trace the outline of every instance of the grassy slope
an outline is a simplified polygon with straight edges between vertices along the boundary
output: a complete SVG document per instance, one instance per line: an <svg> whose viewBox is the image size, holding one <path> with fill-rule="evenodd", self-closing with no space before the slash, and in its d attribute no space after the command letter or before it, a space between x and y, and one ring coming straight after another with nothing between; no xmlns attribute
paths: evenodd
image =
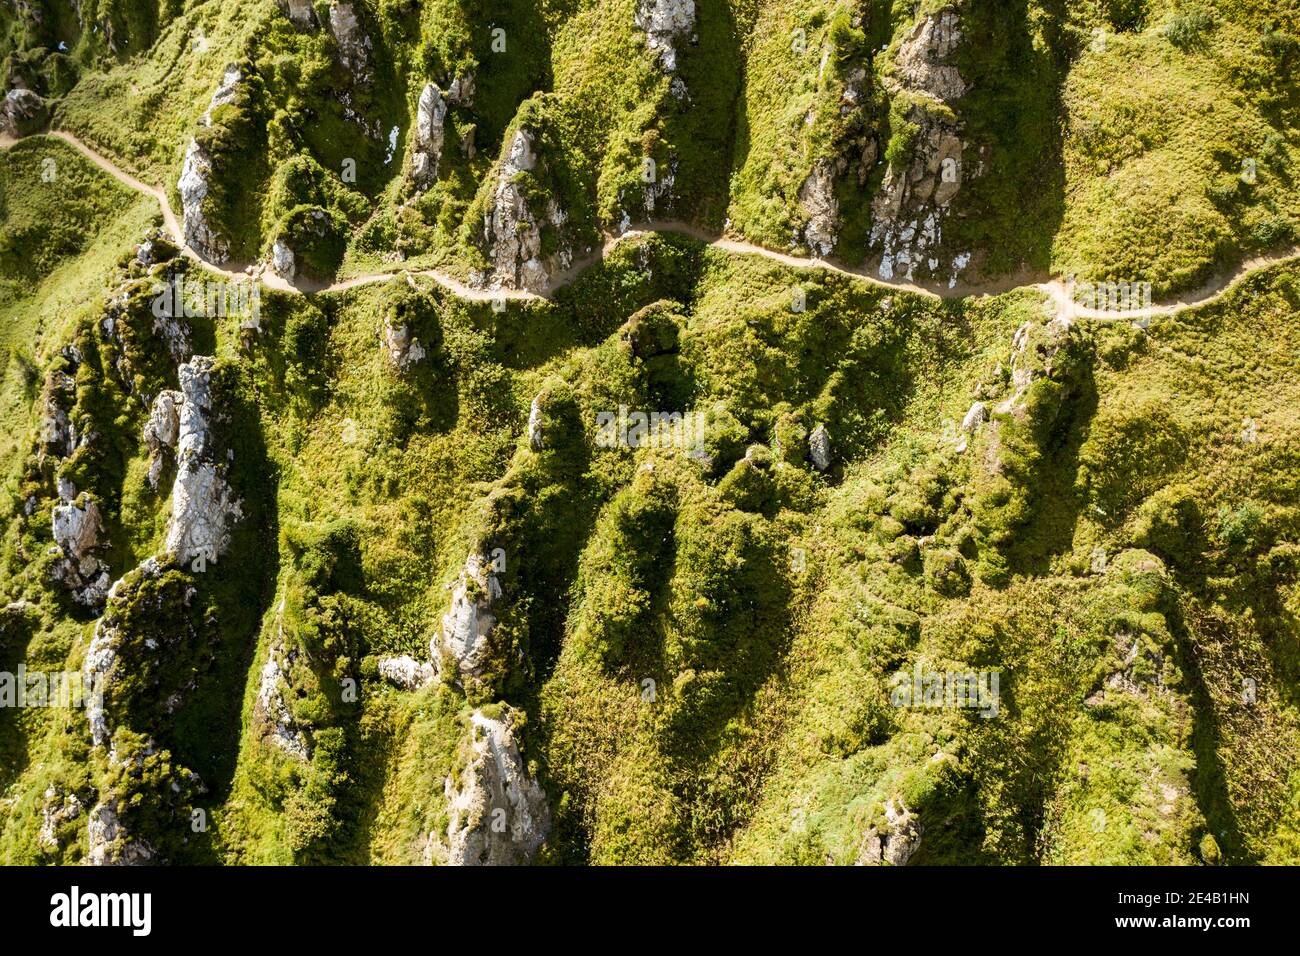
<svg viewBox="0 0 1300 956"><path fill-rule="evenodd" d="M183 798L210 811L208 835L182 840L187 813L144 801L143 831L177 861L417 862L427 835L446 826L441 792L472 704L505 702L525 713L523 739L557 816L547 860L852 861L887 799L904 799L926 826L918 862L1185 862L1209 855L1207 833L1230 861L1295 862L1296 747L1297 475L1296 270L1274 268L1214 305L1138 330L1102 325L1083 335L1068 390L1036 393L1031 430L1002 423L1014 455L1005 488L980 471L989 429L959 458L947 438L1025 320L1040 321L1039 302L1028 293L943 307L860 284L658 238L624 247L555 300L498 313L395 283L312 300L266 295L262 336L245 351L232 321L195 323L195 348L225 358L237 487L249 507L231 556L201 578L183 653L159 681L197 687L175 717L142 716L179 765L199 770L209 792ZM121 255L154 215L68 158L88 205L41 206L40 191L5 193L9 223L51 220L55 237L86 217L114 216L85 244L43 246L37 290L4 306L15 330L4 378L7 495L2 598L35 601L36 612L4 617L4 660L79 665L90 626L43 577L52 478L27 462L39 374L65 341L93 345L102 289L121 280ZM424 652L468 548L486 540L508 552L500 636L524 663L499 665L492 688L397 693L374 676L378 655ZM636 142L655 112L597 111L616 90L640 104L656 81L643 62L625 71L581 47L582 16L554 33L550 109L593 222L607 213L623 165L591 166L608 141ZM88 759L81 717L30 713L0 722L6 764L0 851L8 861L46 860L35 841L45 787L55 783L91 798L103 772ZM142 488L141 408L93 361L82 375L87 413L114 454L78 464L115 516L111 564L123 572L155 546L161 502ZM708 410L715 424L708 471L674 453L592 448L594 414L618 406ZM886 681L916 661L1003 672L1001 718L891 708ZM316 745L312 763L297 766L262 741L252 711L261 666L272 647L302 651L291 673L293 713ZM1133 630L1154 654L1165 690L1097 711L1082 704L1115 665L1115 636ZM377 344L385 311L403 305L430 357L402 377ZM629 316L664 299L641 318L673 327L677 347L647 359L619 336ZM121 152L170 181L189 125ZM818 422L828 425L840 461L828 479L810 471L803 436ZM542 392L555 445L538 455L522 439L530 401ZM483 98L488 143L515 118L510 93ZM585 11L627 45L625 4ZM3 160L27 171L46 143L35 141ZM90 117L95 99L86 87L61 115ZM758 7L741 6L733 29L757 32ZM39 486L38 518L21 520L21 498ZM216 80L209 75L190 91L195 116ZM1108 45L1108 57L1149 42L1146 33ZM68 859L79 856L85 818L69 831ZM1166 814L1163 787L1191 794ZM1241 701L1244 675L1260 687L1255 705ZM1111 559L1105 574L1090 570L1097 547ZM342 697L345 680L360 680L359 702ZM1135 241L1119 251L1176 253ZM798 284L809 311L788 308ZM1249 416L1259 440L1239 439Z"/></svg>

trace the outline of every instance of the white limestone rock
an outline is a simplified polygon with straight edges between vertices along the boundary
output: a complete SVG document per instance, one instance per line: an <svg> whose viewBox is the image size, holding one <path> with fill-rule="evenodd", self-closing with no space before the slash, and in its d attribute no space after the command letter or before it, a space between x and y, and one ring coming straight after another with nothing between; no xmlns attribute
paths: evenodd
<svg viewBox="0 0 1300 956"><path fill-rule="evenodd" d="M541 403L541 396L539 395L532 400L527 427L528 442L530 449L534 452L540 452L544 449L543 418Z"/></svg>
<svg viewBox="0 0 1300 956"><path fill-rule="evenodd" d="M408 655L380 659L378 663L378 672L381 677L398 687L407 690L415 690L425 686L432 682L436 675L434 667L429 662L421 662Z"/></svg>
<svg viewBox="0 0 1300 956"><path fill-rule="evenodd" d="M320 25L311 0L277 0L277 4L286 17L302 32L315 32Z"/></svg>
<svg viewBox="0 0 1300 956"><path fill-rule="evenodd" d="M411 177L418 185L426 185L437 179L444 143L448 100L436 84L428 82L422 90L417 106L416 127L411 164Z"/></svg>
<svg viewBox="0 0 1300 956"><path fill-rule="evenodd" d="M156 490L165 462L172 456L179 437L180 408L184 401L183 393L172 390L164 390L155 397L149 417L144 426L142 438L150 455L148 478L150 486Z"/></svg>
<svg viewBox="0 0 1300 956"><path fill-rule="evenodd" d="M501 165L492 207L484 216L484 234L493 268L492 283L498 287L522 289L536 293L544 293L549 283L550 269L541 256L542 226L515 179L521 173L530 172L536 168L538 159L535 149L535 134L530 130L520 127L513 137L505 160ZM561 225L566 218L553 201L547 208L547 218L552 224ZM561 252L558 264L564 268L569 258Z"/></svg>
<svg viewBox="0 0 1300 956"><path fill-rule="evenodd" d="M97 804L90 812L88 824L88 863L95 866L118 865L143 865L153 861L156 854L147 842L132 838L120 822L117 798L108 798Z"/></svg>
<svg viewBox="0 0 1300 956"><path fill-rule="evenodd" d="M197 557L213 562L224 552L229 543L228 524L242 516L241 504L234 496L226 480L227 463L215 460L211 434L211 373L214 361L210 356L196 356L178 369L183 399L179 411L177 454L177 472L172 491L171 513L165 537L165 550L176 563L185 564Z"/></svg>
<svg viewBox="0 0 1300 956"><path fill-rule="evenodd" d="M54 506L52 510L52 524L53 538L62 555L54 570L55 577L71 590L75 601L85 606L94 607L102 603L107 594L110 582L107 568L93 552L98 548L102 522L97 504L88 494L77 501L68 501Z"/></svg>
<svg viewBox="0 0 1300 956"><path fill-rule="evenodd" d="M439 631L431 643L431 657L441 670L444 662L454 667L461 677L477 677L484 671L489 651L488 639L496 623L496 618L490 611L493 601L501 596L500 584L490 564L477 553L471 553L453 589L450 607L443 617Z"/></svg>
<svg viewBox="0 0 1300 956"><path fill-rule="evenodd" d="M545 793L527 771L515 739L512 720L508 712L499 719L489 718L480 708L471 715L471 759L461 771L447 776L444 786L449 817L444 862L451 866L527 864L544 842L550 827L550 814Z"/></svg>
<svg viewBox="0 0 1300 956"><path fill-rule="evenodd" d="M255 715L265 728L263 738L290 756L305 761L310 760L310 749L303 733L296 723L284 699L284 690L287 685L284 672L277 659L281 647L277 646L272 649L259 675L258 691L255 703Z"/></svg>
<svg viewBox="0 0 1300 956"><path fill-rule="evenodd" d="M882 865L905 866L920 845L922 832L919 820L902 803L891 798L885 804L885 824L883 828L871 827L864 838L854 865Z"/></svg>
<svg viewBox="0 0 1300 956"><path fill-rule="evenodd" d="M329 30L335 41L341 63L357 83L367 83L372 79L371 64L372 41L361 26L354 3L349 0L334 0L329 9Z"/></svg>
<svg viewBox="0 0 1300 956"><path fill-rule="evenodd" d="M296 274L296 258L292 249L281 239L276 239L272 247L272 258L271 262L273 271L288 282L292 282Z"/></svg>
<svg viewBox="0 0 1300 956"><path fill-rule="evenodd" d="M182 204L182 227L184 242L202 257L219 265L229 260L229 241L209 222L204 206L213 175L213 158L192 138L187 149L178 186ZM238 67L231 65L226 68L221 82L211 99L208 109L200 119L200 126L211 126L213 109L234 101L242 76Z"/></svg>
<svg viewBox="0 0 1300 956"><path fill-rule="evenodd" d="M638 0L634 16L635 27L644 33L647 48L657 56L663 70L668 74L677 70L678 45L680 41L693 39L696 22L696 12L694 0Z"/></svg>
<svg viewBox="0 0 1300 956"><path fill-rule="evenodd" d="M803 232L806 245L818 256L828 256L834 248L839 230L839 207L834 187L835 181L835 170L832 161L822 159L817 162L799 190L798 197L800 208L808 220Z"/></svg>

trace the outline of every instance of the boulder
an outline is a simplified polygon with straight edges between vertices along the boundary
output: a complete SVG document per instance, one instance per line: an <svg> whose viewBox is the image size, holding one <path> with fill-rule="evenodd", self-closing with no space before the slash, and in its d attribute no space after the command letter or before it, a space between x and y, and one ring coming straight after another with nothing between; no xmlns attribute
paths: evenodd
<svg viewBox="0 0 1300 956"><path fill-rule="evenodd" d="M272 247L272 256L271 263L273 271L287 282L292 282L296 273L296 258L294 252L283 239L276 239Z"/></svg>
<svg viewBox="0 0 1300 956"><path fill-rule="evenodd" d="M402 371L408 370L409 366L424 359L426 355L426 351L417 339L411 335L409 323L403 321L393 324L391 316L386 315L383 336L383 340L389 359L395 367Z"/></svg>
<svg viewBox="0 0 1300 956"><path fill-rule="evenodd" d="M396 686L408 690L414 690L425 686L434 680L436 673L431 663L418 661L409 655L403 655L380 659L377 666L379 675Z"/></svg>
<svg viewBox="0 0 1300 956"><path fill-rule="evenodd" d="M827 431L824 425L819 424L813 431L809 438L809 458L814 466L818 471L825 472L830 468L833 460L831 442Z"/></svg>
<svg viewBox="0 0 1300 956"><path fill-rule="evenodd" d="M480 708L471 715L470 759L464 768L447 776L444 785L449 819L444 861L450 865L515 865L529 862L547 837L550 825L550 815L545 793L527 771L516 742L512 718L508 711L499 718L488 717Z"/></svg>
<svg viewBox="0 0 1300 956"><path fill-rule="evenodd" d="M22 137L43 129L48 122L49 111L42 97L30 89L16 88L9 91L0 107L0 130L14 137Z"/></svg>

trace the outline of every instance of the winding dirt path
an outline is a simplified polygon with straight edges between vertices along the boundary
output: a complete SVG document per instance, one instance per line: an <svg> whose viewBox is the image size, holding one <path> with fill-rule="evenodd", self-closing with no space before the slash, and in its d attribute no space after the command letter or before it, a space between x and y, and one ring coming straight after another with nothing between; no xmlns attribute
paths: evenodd
<svg viewBox="0 0 1300 956"><path fill-rule="evenodd" d="M142 182L68 132L54 129L46 134L70 145L99 169L136 192L150 196L158 202L167 231L175 238L184 255L209 270L236 280L257 279L270 289L292 293L330 293L387 281L403 275L428 278L460 298L475 301L546 299L604 258L621 243L647 234L671 233L689 236L711 247L734 254L759 256L797 270L819 270L837 273L889 289L935 298L953 300L974 296L1002 294L1020 288L1035 288L1045 295L1059 316L1074 319L1125 321L1171 315L1212 301L1257 271L1300 257L1300 246L1243 262L1238 268L1218 274L1199 289L1168 302L1127 309L1102 309L1078 304L1070 284L1056 277L1019 285L1021 276L975 285L918 284L883 279L869 273L865 267L852 267L833 260L792 256L744 241L713 234L689 223L665 220L638 224L616 236L608 237L601 248L574 262L569 269L553 276L545 294L512 289L487 289L473 286L439 269L405 270L360 275L327 284L304 282L290 283L260 263L242 269L224 268L204 258L183 242L183 229L171 207L165 191ZM12 145L16 140L0 136L0 149Z"/></svg>

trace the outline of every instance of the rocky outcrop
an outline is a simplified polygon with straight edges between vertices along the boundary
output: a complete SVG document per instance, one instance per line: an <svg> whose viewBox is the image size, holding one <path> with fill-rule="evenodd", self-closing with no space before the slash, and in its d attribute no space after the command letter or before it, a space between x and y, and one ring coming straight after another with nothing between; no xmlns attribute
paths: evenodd
<svg viewBox="0 0 1300 956"><path fill-rule="evenodd" d="M489 651L488 638L497 622L490 609L494 600L500 597L501 589L497 576L487 561L478 553L471 553L453 589L451 604L441 621L441 627L431 643L431 656L437 668L452 667L462 677L478 677L484 672Z"/></svg>
<svg viewBox="0 0 1300 956"><path fill-rule="evenodd" d="M527 771L515 740L513 724L508 711L500 718L488 717L481 708L471 715L470 761L460 772L447 776L444 786L449 818L444 861L450 865L514 865L528 863L543 843L550 828L550 815L545 793Z"/></svg>
<svg viewBox="0 0 1300 956"><path fill-rule="evenodd" d="M530 207L517 177L536 169L538 161L535 145L536 135L530 130L521 127L514 134L505 160L501 166L491 208L484 216L484 234L493 271L492 286L542 293L546 291L552 268L565 269L571 264L571 255L566 249L557 253L553 260L542 261L542 224ZM552 198L547 207L546 219L552 226L561 227L567 218Z"/></svg>
<svg viewBox="0 0 1300 956"><path fill-rule="evenodd" d="M359 20L355 4L349 0L334 0L329 9L329 30L335 41L340 62L357 83L369 83L372 77L371 65L372 41L364 31Z"/></svg>
<svg viewBox="0 0 1300 956"><path fill-rule="evenodd" d="M885 820L883 826L872 826L864 836L854 865L881 865L904 866L919 847L922 835L919 820L902 803L891 798L885 802Z"/></svg>
<svg viewBox="0 0 1300 956"><path fill-rule="evenodd" d="M296 273L296 258L294 252L283 239L276 239L272 247L271 265L274 272L288 282L292 282Z"/></svg>
<svg viewBox="0 0 1300 956"><path fill-rule="evenodd" d="M828 432L824 425L819 424L813 431L809 438L809 459L818 471L825 472L831 467L833 461L832 448Z"/></svg>
<svg viewBox="0 0 1300 956"><path fill-rule="evenodd" d="M229 258L229 242L209 221L205 205L214 172L212 156L199 144L198 139L191 139L186 154L178 187L182 205L182 228L185 243L201 256L217 264L224 264ZM220 85L213 95L208 109L200 120L201 126L211 126L213 109L234 100L242 77L238 66L227 66Z"/></svg>
<svg viewBox="0 0 1300 956"><path fill-rule="evenodd" d="M140 865L152 862L156 854L147 842L133 838L127 833L120 820L118 800L113 797L100 801L90 812L88 827L88 847L87 862L93 866Z"/></svg>
<svg viewBox="0 0 1300 956"><path fill-rule="evenodd" d="M377 666L378 672L381 677L398 687L407 690L415 690L425 686L433 681L436 675L434 667L429 662L421 662L408 655L380 659Z"/></svg>
<svg viewBox="0 0 1300 956"><path fill-rule="evenodd" d="M647 48L658 58L664 72L672 73L676 71L678 54L677 44L683 40L693 40L696 21L696 12L694 0L638 0L634 16L635 27L644 33Z"/></svg>
<svg viewBox="0 0 1300 956"><path fill-rule="evenodd" d="M89 495L82 495L77 501L64 501L52 509L53 538L62 555L54 570L55 578L71 590L75 601L80 604L93 607L102 603L107 595L110 582L107 568L94 553L98 546L102 524L98 505Z"/></svg>
<svg viewBox="0 0 1300 956"><path fill-rule="evenodd" d="M277 5L285 16L302 32L315 32L320 25L311 0L277 0Z"/></svg>
<svg viewBox="0 0 1300 956"><path fill-rule="evenodd" d="M74 399L76 387L74 378L64 371L52 369L47 375L42 393L38 431L39 454L42 458L48 455L60 458L71 456L77 445L76 430L68 411Z"/></svg>
<svg viewBox="0 0 1300 956"><path fill-rule="evenodd" d="M59 828L80 816L86 810L77 796L50 786L43 794L42 821L37 841L42 850L48 853L57 852L60 846Z"/></svg>
<svg viewBox="0 0 1300 956"><path fill-rule="evenodd" d="M157 489L162 472L168 460L173 458L179 435L180 410L184 401L183 393L172 390L164 390L155 397L149 416L144 426L142 437L150 456L148 476L150 487Z"/></svg>
<svg viewBox="0 0 1300 956"><path fill-rule="evenodd" d="M449 102L435 83L427 83L423 89L417 103L416 125L411 165L411 178L417 185L426 186L437 178L445 137L445 125Z"/></svg>
<svg viewBox="0 0 1300 956"><path fill-rule="evenodd" d="M472 108L476 89L474 73L467 73L454 78L449 86L447 93L447 99L455 106L465 108Z"/></svg>
<svg viewBox="0 0 1300 956"><path fill-rule="evenodd" d="M835 190L835 168L831 161L824 159L817 162L799 190L798 198L801 211L808 218L803 233L807 246L818 256L827 256L833 250L839 228L839 208Z"/></svg>
<svg viewBox="0 0 1300 956"><path fill-rule="evenodd" d="M967 90L967 85L952 60L962 39L958 13L951 9L945 9L923 18L915 24L911 32L901 45L894 64L896 77L904 87L924 92L944 102L950 102L963 96Z"/></svg>
<svg viewBox="0 0 1300 956"><path fill-rule="evenodd" d="M426 351L417 338L411 334L409 323L402 321L394 323L392 315L386 315L383 333L383 341L390 361L398 370L405 371L413 364L426 358Z"/></svg>
<svg viewBox="0 0 1300 956"><path fill-rule="evenodd" d="M541 404L541 396L539 395L531 402L527 428L527 432L529 447L534 452L539 452L544 449L543 416Z"/></svg>
<svg viewBox="0 0 1300 956"><path fill-rule="evenodd" d="M905 113L910 142L908 155L891 163L872 203L871 247L880 255L879 275L887 279L899 276L912 280L919 269L932 274L948 271L950 286L955 286L958 274L970 262L969 254L959 254L946 264L940 261L943 223L962 184L962 159L966 147L961 135L961 125L950 105L968 90L952 58L962 36L957 12L947 8L922 18L899 47L892 70L885 73L884 82L891 95L908 103ZM893 136L905 135L895 130Z"/></svg>
<svg viewBox="0 0 1300 956"><path fill-rule="evenodd" d="M165 549L173 561L183 564L200 557L205 561L215 561L229 543L228 523L241 517L241 505L229 488L226 478L228 461L217 461L211 429L212 408L211 377L214 359L204 356L196 356L178 370L183 399L178 417L177 474L173 485L171 514L165 536Z"/></svg>
<svg viewBox="0 0 1300 956"><path fill-rule="evenodd" d="M30 89L16 88L9 91L0 105L0 131L14 137L26 136L43 128L48 121L49 111L42 97Z"/></svg>
<svg viewBox="0 0 1300 956"><path fill-rule="evenodd" d="M284 672L277 659L280 648L274 647L260 673L257 696L255 700L255 718L263 727L262 738L292 757L303 760L310 760L310 752L306 739L296 723L284 699L284 690L287 686Z"/></svg>

